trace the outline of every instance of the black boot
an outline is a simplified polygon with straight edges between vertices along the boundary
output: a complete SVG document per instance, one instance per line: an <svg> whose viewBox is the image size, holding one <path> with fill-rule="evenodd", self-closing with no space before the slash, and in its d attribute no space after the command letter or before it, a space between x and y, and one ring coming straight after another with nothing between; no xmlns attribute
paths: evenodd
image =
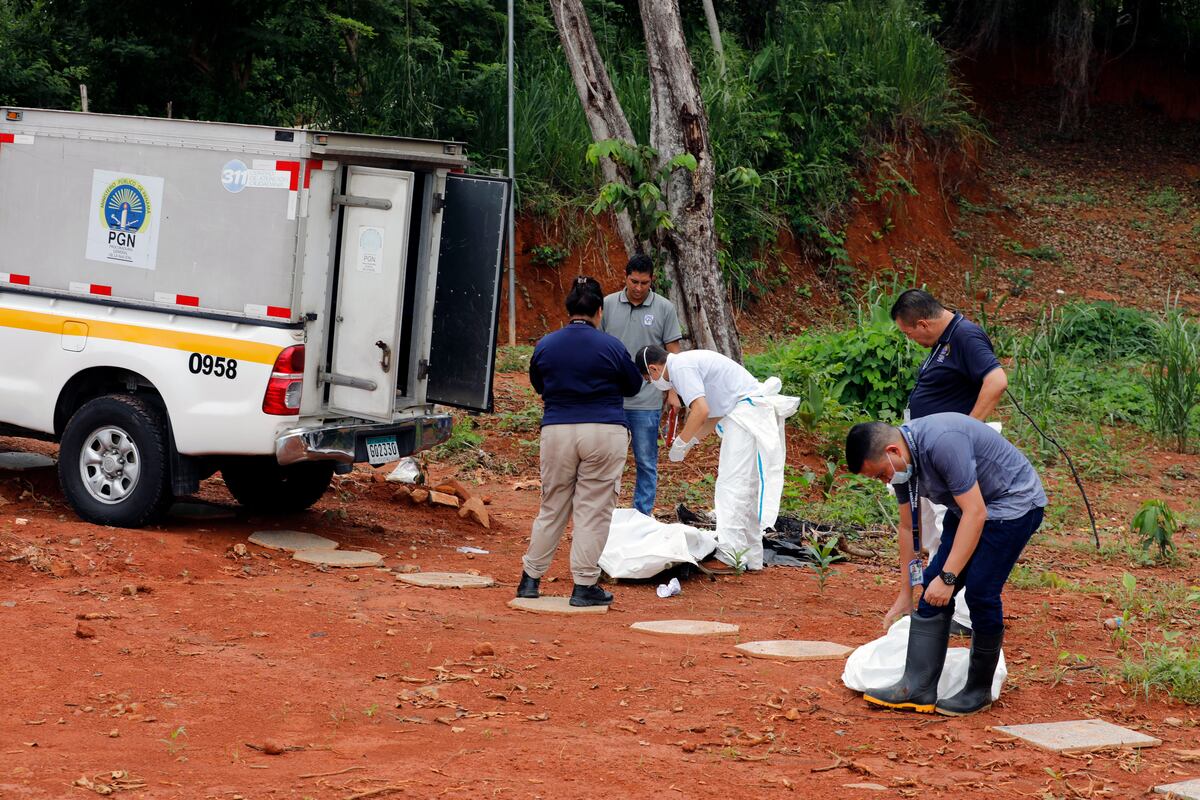
<svg viewBox="0 0 1200 800"><path fill-rule="evenodd" d="M571 606L581 607L607 605L613 603L613 595L596 585L585 585L575 584L572 595L569 602Z"/></svg>
<svg viewBox="0 0 1200 800"><path fill-rule="evenodd" d="M909 710L925 713L933 713L937 699L937 688L947 652L951 614L940 614L933 618L923 618L914 613L911 620L904 673L899 683L887 688L869 689L864 693L864 698L870 703L894 709Z"/></svg>
<svg viewBox="0 0 1200 800"><path fill-rule="evenodd" d="M516 598L524 598L531 599L540 597L539 587L540 579L531 577L523 570L521 579L517 589Z"/></svg>
<svg viewBox="0 0 1200 800"><path fill-rule="evenodd" d="M936 711L946 716L962 716L989 709L992 704L992 685L1002 646L1003 631L991 634L981 634L977 632L973 633L967 680L962 690L946 700L939 700L936 704Z"/></svg>

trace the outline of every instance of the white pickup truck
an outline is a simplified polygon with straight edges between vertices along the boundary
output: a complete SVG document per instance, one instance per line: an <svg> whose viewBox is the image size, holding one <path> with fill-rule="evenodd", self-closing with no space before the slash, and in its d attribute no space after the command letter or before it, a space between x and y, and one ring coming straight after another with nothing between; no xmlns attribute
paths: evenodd
<svg viewBox="0 0 1200 800"><path fill-rule="evenodd" d="M293 511L307 508L324 493L335 471L348 471L355 462L386 463L447 439L452 418L433 404L490 411L500 283L510 186L506 180L465 174L468 163L462 144L319 131L0 107L0 389L0 432L59 441L59 475L66 498L82 519L129 528L146 524L218 470L238 502L260 510Z"/></svg>

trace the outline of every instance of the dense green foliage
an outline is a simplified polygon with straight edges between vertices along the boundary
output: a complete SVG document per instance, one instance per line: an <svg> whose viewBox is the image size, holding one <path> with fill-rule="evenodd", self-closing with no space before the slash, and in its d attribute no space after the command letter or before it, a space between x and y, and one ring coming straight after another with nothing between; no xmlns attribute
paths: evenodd
<svg viewBox="0 0 1200 800"><path fill-rule="evenodd" d="M784 382L784 392L806 398L811 396L813 382L825 387L828 399L826 405L853 409L854 413L874 419L900 421L923 353L899 331L890 318L890 309L901 287L897 284L886 290L871 286L858 306L854 325L845 329L811 332L772 347L762 354L747 356L746 365L756 376L776 375ZM806 399L807 406L816 404Z"/></svg>
<svg viewBox="0 0 1200 800"><path fill-rule="evenodd" d="M89 0L0 0L0 103L78 109L78 83L87 83L92 111L289 125L468 141L480 169L505 165L505 4L492 0L393 3L386 0L285 0L270 4L228 0L163 4L144 0L115 4ZM919 133L955 141L977 130L951 74L948 56L931 35L937 21L915 0L737 0L720 6L728 69L723 76L714 63L698 3L682 7L707 106L718 179L715 206L722 264L738 297L768 288L764 262L785 223L820 244L836 263L845 259L835 211L854 191L856 169L873 151ZM526 210L550 215L589 204L595 195L596 171L583 158L591 139L558 40L547 0L517 0L516 156L520 201ZM588 2L596 36L638 143L645 145L649 122L648 74L636 2Z"/></svg>

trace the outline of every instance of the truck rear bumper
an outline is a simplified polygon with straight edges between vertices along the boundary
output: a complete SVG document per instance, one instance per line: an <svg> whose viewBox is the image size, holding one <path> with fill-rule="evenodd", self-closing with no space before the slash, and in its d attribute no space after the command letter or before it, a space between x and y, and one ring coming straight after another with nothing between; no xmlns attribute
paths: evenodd
<svg viewBox="0 0 1200 800"><path fill-rule="evenodd" d="M296 428L285 431L276 438L275 450L278 463L284 465L308 461L334 461L347 464L368 461L366 443L367 438L395 436L401 457L436 445L447 440L451 434L452 418L447 414L430 414L397 422L380 424L346 423Z"/></svg>

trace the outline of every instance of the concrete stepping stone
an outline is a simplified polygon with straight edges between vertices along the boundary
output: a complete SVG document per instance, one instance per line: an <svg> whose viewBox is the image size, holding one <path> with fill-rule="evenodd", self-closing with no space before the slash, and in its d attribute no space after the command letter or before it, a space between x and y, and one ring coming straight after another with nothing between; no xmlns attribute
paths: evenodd
<svg viewBox="0 0 1200 800"><path fill-rule="evenodd" d="M1154 793L1166 795L1173 800L1200 800L1200 778L1181 782L1154 787Z"/></svg>
<svg viewBox="0 0 1200 800"><path fill-rule="evenodd" d="M749 657L790 661L842 660L854 649L837 643L820 641L786 640L748 642L736 645L735 649Z"/></svg>
<svg viewBox="0 0 1200 800"><path fill-rule="evenodd" d="M567 596L545 596L537 598L514 598L508 602L509 607L520 610L535 613L575 615L600 614L607 613L609 607L605 605L577 607L571 606Z"/></svg>
<svg viewBox="0 0 1200 800"><path fill-rule="evenodd" d="M396 576L396 580L404 583L427 588L449 589L485 588L495 585L493 577L464 573L432 572L426 573L416 573L400 574Z"/></svg>
<svg viewBox="0 0 1200 800"><path fill-rule="evenodd" d="M237 517L235 511L227 507L208 503L187 501L175 503L168 511L168 517L184 519L229 519Z"/></svg>
<svg viewBox="0 0 1200 800"><path fill-rule="evenodd" d="M735 625L713 621L695 620L661 620L632 623L631 628L638 631L656 634L687 636L732 635L739 633L739 627Z"/></svg>
<svg viewBox="0 0 1200 800"><path fill-rule="evenodd" d="M25 471L53 467L56 463L54 459L42 454L25 452L1 452L0 457L0 470L17 471Z"/></svg>
<svg viewBox="0 0 1200 800"><path fill-rule="evenodd" d="M290 551L317 550L334 550L338 548L338 543L327 538L311 533L286 530L277 531L257 531L248 538L250 542L270 549Z"/></svg>
<svg viewBox="0 0 1200 800"><path fill-rule="evenodd" d="M1015 737L1044 750L1062 753L1079 753L1114 748L1136 748L1159 746L1162 740L1101 720L1082 720L994 727L994 731Z"/></svg>
<svg viewBox="0 0 1200 800"><path fill-rule="evenodd" d="M293 559L305 563L330 567L360 568L365 567L375 567L383 564L383 557L379 554L371 551L322 549L308 549L298 551L293 554Z"/></svg>

